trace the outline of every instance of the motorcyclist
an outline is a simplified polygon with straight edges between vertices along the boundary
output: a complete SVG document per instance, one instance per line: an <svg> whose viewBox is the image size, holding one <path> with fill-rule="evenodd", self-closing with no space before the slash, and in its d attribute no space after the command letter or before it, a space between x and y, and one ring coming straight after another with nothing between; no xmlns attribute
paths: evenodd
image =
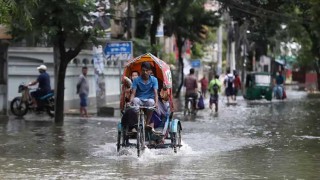
<svg viewBox="0 0 320 180"><path fill-rule="evenodd" d="M48 73L46 72L47 68L45 65L40 65L37 69L39 72L40 73L37 79L33 81L26 85L28 86L32 86L38 84L38 87L36 91L32 92L31 93L32 100L33 104L33 108L38 108L37 100L41 97L51 92L50 77Z"/></svg>
<svg viewBox="0 0 320 180"><path fill-rule="evenodd" d="M189 75L186 76L184 82L184 86L186 87L185 102L185 107L187 107L187 105L188 101L187 101L189 97L192 97L194 99L193 104L193 108L196 109L197 100L198 96L197 91L198 86L197 84L197 80L194 74L195 72L194 68L191 68L189 72Z"/></svg>

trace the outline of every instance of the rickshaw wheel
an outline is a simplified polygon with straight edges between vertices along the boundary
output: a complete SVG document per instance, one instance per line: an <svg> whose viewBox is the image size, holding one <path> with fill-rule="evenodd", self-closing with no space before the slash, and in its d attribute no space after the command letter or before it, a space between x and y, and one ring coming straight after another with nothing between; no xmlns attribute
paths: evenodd
<svg viewBox="0 0 320 180"><path fill-rule="evenodd" d="M127 147L129 142L129 138L127 132L128 134L128 127L126 127L122 128L122 132L121 130L122 136L122 146Z"/></svg>
<svg viewBox="0 0 320 180"><path fill-rule="evenodd" d="M141 147L141 137L142 133L141 135L141 129L143 128L139 127L136 135L137 141L137 156L140 157L142 148Z"/></svg>
<svg viewBox="0 0 320 180"><path fill-rule="evenodd" d="M121 131L118 131L117 142L117 152L119 152L121 147L121 138L122 136Z"/></svg>
<svg viewBox="0 0 320 180"><path fill-rule="evenodd" d="M177 153L177 147L179 147L180 149L182 140L181 133L181 129L180 124L178 124L177 131L177 132L172 133L172 143L174 151L174 153Z"/></svg>

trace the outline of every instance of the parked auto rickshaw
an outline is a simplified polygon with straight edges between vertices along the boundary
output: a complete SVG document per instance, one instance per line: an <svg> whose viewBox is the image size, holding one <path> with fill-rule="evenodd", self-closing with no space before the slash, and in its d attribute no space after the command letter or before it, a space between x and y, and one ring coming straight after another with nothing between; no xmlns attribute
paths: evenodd
<svg viewBox="0 0 320 180"><path fill-rule="evenodd" d="M266 72L251 72L246 75L245 84L244 94L243 95L246 100L256 100L265 99L269 101L273 100L272 99L272 77L270 73Z"/></svg>

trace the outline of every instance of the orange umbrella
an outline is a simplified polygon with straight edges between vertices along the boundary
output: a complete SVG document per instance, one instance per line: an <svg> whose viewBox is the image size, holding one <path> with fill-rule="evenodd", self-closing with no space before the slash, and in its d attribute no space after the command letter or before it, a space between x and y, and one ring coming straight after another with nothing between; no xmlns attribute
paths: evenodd
<svg viewBox="0 0 320 180"><path fill-rule="evenodd" d="M130 77L132 72L134 71L141 72L141 63L144 62L149 62L152 66L153 75L158 78L159 83L161 83L161 82L165 84L167 88L172 88L172 77L169 65L167 64L163 61L150 53L145 53L147 54L141 55L133 59L129 60L125 66L123 77L125 76Z"/></svg>
<svg viewBox="0 0 320 180"><path fill-rule="evenodd" d="M171 111L173 110L172 93L172 76L169 65L167 64L162 60L158 58L150 53L146 53L128 61L125 66L122 78L122 82L125 82L126 78L131 76L131 73L135 71L140 73L141 71L141 64L144 62L149 62L152 66L152 71L154 76L158 79L159 87L161 87L166 86L169 97L169 101L171 106ZM122 110L124 106L124 87L123 85L122 92L121 101L120 104Z"/></svg>

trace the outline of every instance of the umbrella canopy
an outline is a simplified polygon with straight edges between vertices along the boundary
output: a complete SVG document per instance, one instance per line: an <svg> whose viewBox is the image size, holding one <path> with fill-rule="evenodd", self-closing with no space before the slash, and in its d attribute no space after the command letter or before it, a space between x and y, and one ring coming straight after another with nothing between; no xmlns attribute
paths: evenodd
<svg viewBox="0 0 320 180"><path fill-rule="evenodd" d="M134 71L141 73L141 64L144 62L149 62L152 66L152 71L154 76L158 79L158 83L160 92L160 96L163 95L163 99L168 99L164 101L168 100L170 105L170 111L173 112L174 110L173 100L172 93L172 77L169 65L167 64L163 61L150 53L147 53L130 60L129 60L125 66L122 78L122 82L125 82L126 79L128 79ZM125 106L125 92L127 82L122 85L122 93L120 101L120 108L123 110ZM165 85L166 89L163 89Z"/></svg>
<svg viewBox="0 0 320 180"><path fill-rule="evenodd" d="M172 77L169 65L167 64L163 61L150 53L146 53L128 61L124 69L123 77L128 76L126 77L130 77L131 73L135 71L139 72L140 74L141 70L141 64L144 62L149 62L152 66L152 71L154 76L157 77L158 81L160 81L168 88L172 88Z"/></svg>

